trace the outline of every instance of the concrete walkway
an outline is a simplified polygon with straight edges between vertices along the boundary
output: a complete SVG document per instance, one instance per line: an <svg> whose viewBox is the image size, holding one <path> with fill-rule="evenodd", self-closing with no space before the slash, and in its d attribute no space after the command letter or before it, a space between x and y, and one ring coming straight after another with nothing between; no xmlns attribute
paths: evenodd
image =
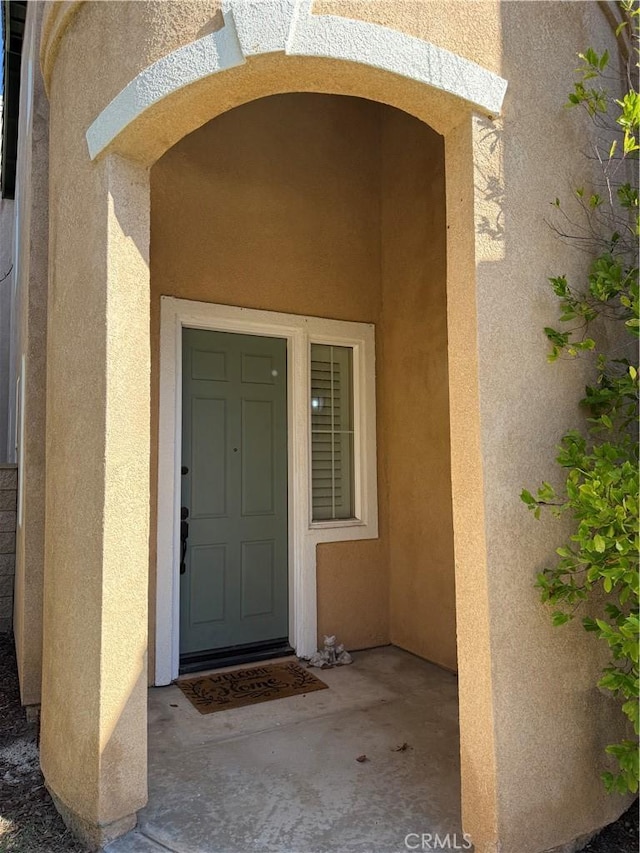
<svg viewBox="0 0 640 853"><path fill-rule="evenodd" d="M140 812L138 829L105 848L110 853L277 853L397 853L412 848L404 843L408 833L455 834L461 846L460 797L456 677L399 649L388 647L355 654L353 666L316 672L331 689L233 710L201 715L175 686L149 691L149 804ZM364 754L368 759L360 764L355 758ZM412 835L409 846L420 842ZM395 751L406 742L406 750Z"/></svg>

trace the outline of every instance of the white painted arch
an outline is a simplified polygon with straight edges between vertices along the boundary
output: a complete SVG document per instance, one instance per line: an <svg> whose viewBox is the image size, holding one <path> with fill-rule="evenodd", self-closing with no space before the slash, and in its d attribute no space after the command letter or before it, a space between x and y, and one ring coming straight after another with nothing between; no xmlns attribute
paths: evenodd
<svg viewBox="0 0 640 853"><path fill-rule="evenodd" d="M109 148L119 135L148 110L172 94L205 78L242 65L251 57L271 53L283 53L289 56L329 58L364 65L421 83L459 98L484 113L494 116L500 112L507 85L506 80L473 62L424 40L379 25L337 16L312 14L312 0L226 0L223 10L224 27L176 50L144 69L105 107L88 129L86 135L90 158L94 159Z"/></svg>

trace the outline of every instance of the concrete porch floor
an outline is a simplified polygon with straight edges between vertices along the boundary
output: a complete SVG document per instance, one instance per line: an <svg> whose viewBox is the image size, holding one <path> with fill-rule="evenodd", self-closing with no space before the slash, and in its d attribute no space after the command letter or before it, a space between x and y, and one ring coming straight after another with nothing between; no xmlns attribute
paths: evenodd
<svg viewBox="0 0 640 853"><path fill-rule="evenodd" d="M149 853L169 850L178 853L394 853L408 850L404 838L410 833L455 833L461 845L457 677L393 646L355 653L353 666L315 672L331 689L202 716L176 686L152 689L149 694L149 803L139 814L138 828L105 848L108 853ZM361 764L355 760L364 753L368 759ZM406 751L393 751L406 742Z"/></svg>

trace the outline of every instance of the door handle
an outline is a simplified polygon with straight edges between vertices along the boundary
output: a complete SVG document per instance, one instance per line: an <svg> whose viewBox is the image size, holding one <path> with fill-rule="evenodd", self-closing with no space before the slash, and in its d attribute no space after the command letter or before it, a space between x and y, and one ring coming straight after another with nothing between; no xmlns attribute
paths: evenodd
<svg viewBox="0 0 640 853"><path fill-rule="evenodd" d="M184 574L186 570L186 563L187 541L189 533L189 524L187 520L189 516L189 512L188 508L183 506L181 509L180 536L181 547L180 554L180 574Z"/></svg>

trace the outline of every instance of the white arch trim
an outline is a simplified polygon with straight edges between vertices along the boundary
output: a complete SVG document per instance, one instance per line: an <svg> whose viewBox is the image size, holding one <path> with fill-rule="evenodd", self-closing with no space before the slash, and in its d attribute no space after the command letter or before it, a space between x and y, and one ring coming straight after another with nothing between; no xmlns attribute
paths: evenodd
<svg viewBox="0 0 640 853"><path fill-rule="evenodd" d="M92 123L86 134L90 157L94 159L106 149L122 131L148 109L172 93L206 77L243 64L251 56L283 51L286 55L330 58L367 65L420 82L458 97L484 112L493 116L500 112L508 81L484 68L449 51L425 41L379 25L337 16L312 14L312 0L227 0L223 9L224 27L174 51L146 68L115 97Z"/></svg>

